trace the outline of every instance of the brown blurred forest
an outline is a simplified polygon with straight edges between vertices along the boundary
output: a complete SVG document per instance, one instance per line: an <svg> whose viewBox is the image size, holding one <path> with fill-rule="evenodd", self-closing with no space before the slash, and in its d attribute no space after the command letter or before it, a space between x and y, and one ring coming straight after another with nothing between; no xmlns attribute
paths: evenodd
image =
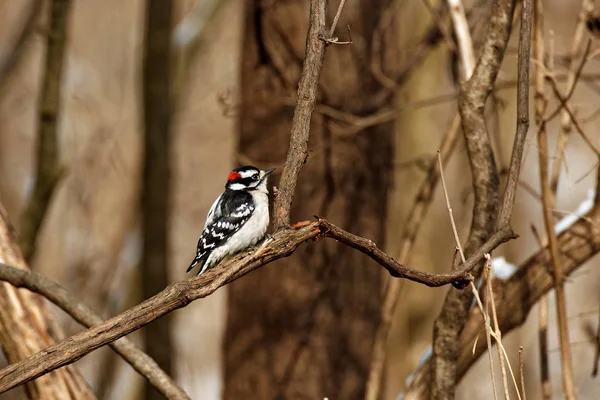
<svg viewBox="0 0 600 400"><path fill-rule="evenodd" d="M41 296L0 282L0 388L19 373L9 367L68 337L134 307L175 282L193 279L185 274L212 202L223 190L228 172L241 164L277 169L268 186L281 188L285 169L290 170L289 138L302 107L295 104L303 67L308 45L325 54L322 72L316 72L316 104L290 215L299 236L316 215L350 233L373 241L360 247L322 230L290 255L250 273L216 284L226 267L192 281L190 294L210 287L209 296L175 293L178 310L157 318L160 308L149 308L144 328L126 328L130 342L116 341L117 350L137 355L140 365L155 374L150 383L107 345L124 333L83 352L70 364L0 394L0 399L327 399L331 400L480 399L504 398L551 399L600 399L600 379L597 374L600 345L600 272L596 255L600 250L600 161L600 5L590 0L353 0L328 2L324 29L312 42L308 26L322 0L149 0L143 1L3 0L0 9L0 280L12 282L6 265L36 272L65 288L69 296L99 314L93 317L81 309L66 313ZM469 287L432 287L388 274L398 263L433 274L458 273L459 258L435 153L441 148L444 177L458 235L468 259L499 230L505 190L514 178L511 157L525 99L529 98L529 128L509 226L519 237L495 248L487 265L479 257L471 270L490 319L497 308L505 353L487 349L488 334ZM468 90L486 92L481 108L483 125L472 128ZM528 87L518 93L519 58L529 67ZM534 16L531 37L523 35L529 9ZM279 231L272 252L292 241ZM523 39L531 45L531 54L519 57ZM374 258L373 243L389 258ZM325 36L339 10L334 35ZM487 75L491 82L477 86L477 78ZM509 364L516 379L502 376ZM226 266L242 266L241 255ZM548 163L548 172L540 171L540 159Z"/></svg>

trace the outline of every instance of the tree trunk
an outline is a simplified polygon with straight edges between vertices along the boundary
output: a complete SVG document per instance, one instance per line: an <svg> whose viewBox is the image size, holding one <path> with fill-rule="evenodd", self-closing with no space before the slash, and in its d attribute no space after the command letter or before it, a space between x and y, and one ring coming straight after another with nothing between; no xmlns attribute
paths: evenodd
<svg viewBox="0 0 600 400"><path fill-rule="evenodd" d="M34 354L51 345L64 337L62 330L56 321L45 299L24 289L17 289L3 281L0 285L0 345L9 362L14 363ZM96 399L75 365L69 365L34 380L23 386L28 399L52 400L75 399ZM0 203L0 261L16 268L28 269L27 264L17 244L13 229L2 205Z"/></svg>
<svg viewBox="0 0 600 400"><path fill-rule="evenodd" d="M363 397L376 327L379 322L382 279L381 269L353 250L330 241L320 241L297 251L292 257L262 269L230 285L228 321L225 345L225 399L321 399L326 396L342 399L358 399ZM324 216L345 229L383 244L393 148L393 124L381 125L353 134L345 126L319 113L314 113L307 162L301 173L292 210L292 221L312 219L314 215ZM240 159L266 167L282 167L287 150L293 109L286 97L295 97L304 54L308 17L308 2L301 0L272 1L268 4L256 0L247 2L242 67L242 82L239 149ZM372 35L387 1L361 0L347 4L335 34L346 40L346 24L352 24L354 45L328 47L320 85L318 102L355 115L366 114L375 94L382 91L369 72ZM336 1L329 9L329 22L338 6Z"/></svg>
<svg viewBox="0 0 600 400"><path fill-rule="evenodd" d="M172 15L172 2L168 0L147 0L146 5L146 20L144 49L143 94L145 137L145 148L142 199L141 201L144 244L141 267L143 292L144 298L149 298L165 288L168 283L168 237L169 182L170 120L171 113L170 60L171 49L170 42ZM170 333L171 315L166 316L145 327L145 348L148 355L154 359L167 374L171 374L172 352L172 341ZM158 400L164 397L146 381L145 398Z"/></svg>

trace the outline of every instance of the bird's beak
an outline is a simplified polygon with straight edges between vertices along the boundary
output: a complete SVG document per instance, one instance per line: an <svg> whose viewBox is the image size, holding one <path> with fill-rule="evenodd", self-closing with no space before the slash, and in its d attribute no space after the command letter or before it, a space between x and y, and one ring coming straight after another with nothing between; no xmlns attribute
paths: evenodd
<svg viewBox="0 0 600 400"><path fill-rule="evenodd" d="M274 172L276 168L270 168L272 169L263 170L263 178L269 175L273 172Z"/></svg>

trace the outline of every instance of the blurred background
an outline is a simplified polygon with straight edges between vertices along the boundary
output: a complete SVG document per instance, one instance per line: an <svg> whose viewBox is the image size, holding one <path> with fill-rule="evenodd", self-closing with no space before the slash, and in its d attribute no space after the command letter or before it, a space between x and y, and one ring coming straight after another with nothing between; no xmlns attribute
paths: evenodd
<svg viewBox="0 0 600 400"><path fill-rule="evenodd" d="M170 282L184 279L209 208L233 167L249 164L283 169L297 85L304 55L309 2L304 0L204 0L122 1L0 0L0 201L17 232L20 246L32 269L61 284L106 319L161 291ZM400 236L417 190L456 112L457 59L443 35L423 41L439 22L450 27L438 1L348 0L335 34L343 41L351 24L352 45L328 46L311 133L308 162L303 168L293 208L292 223L320 215L354 233L372 239L393 257L398 257ZM128 336L159 362L193 399L362 398L387 273L362 255L326 240L302 247L295 255L268 266ZM430 343L433 324L448 289L403 282L388 342L382 400L396 399ZM575 272L566 285L575 380L581 399L599 398L600 380L591 377L600 299L600 273L596 257ZM543 229L533 117L521 179L534 193L519 187L512 222L520 237L495 252L517 266L540 248L529 226ZM144 385L145 381L106 346L75 363L98 399L162 398ZM508 165L515 129L515 90L518 26L516 22L487 118L500 168ZM441 190L437 190L410 258L410 265L431 272L448 271L455 246ZM573 212L595 187L597 159L577 134L569 137L556 207L562 214ZM549 0L545 2L545 31L553 42L555 74L566 77L581 1ZM462 137L445 173L460 237L468 236L473 200L467 155ZM600 90L600 58L588 61L571 101L594 145L600 146L597 113ZM541 399L535 307L524 325L504 337L508 352L515 360L519 346L523 346L528 399ZM482 356L459 384L457 399L491 398L488 361ZM561 377L553 298L550 294L549 361L555 397L561 399ZM466 1L475 48L484 36L490 12L488 1ZM82 329L59 309L53 310L67 336ZM560 117L548 125L551 156L560 126ZM59 48L62 36L53 34L57 18L66 21L62 52ZM381 121L365 123L353 119L378 113L389 112ZM0 399L25 398L23 390L17 388ZM339 3L330 0L329 23Z"/></svg>

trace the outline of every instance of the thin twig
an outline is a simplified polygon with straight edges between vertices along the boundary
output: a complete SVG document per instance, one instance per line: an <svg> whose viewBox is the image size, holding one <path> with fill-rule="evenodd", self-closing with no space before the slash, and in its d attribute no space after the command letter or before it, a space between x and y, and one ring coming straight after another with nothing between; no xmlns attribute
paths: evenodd
<svg viewBox="0 0 600 400"><path fill-rule="evenodd" d="M393 0L388 5L385 10L381 13L379 21L374 29L371 42L370 69L373 76L381 85L391 92L392 92L401 87L398 84L384 73L382 65L384 57L382 49L382 39L385 32L395 18L400 15L399 10L404 1L400 0ZM380 107L376 110L379 112Z"/></svg>
<svg viewBox="0 0 600 400"><path fill-rule="evenodd" d="M5 281L18 288L25 288L44 297L63 310L79 323L87 328L103 323L103 319L61 286L38 273L13 267L0 263L0 281ZM157 365L155 361L127 339L124 338L109 345L127 362L144 377L161 393L168 399L190 399L188 395Z"/></svg>
<svg viewBox="0 0 600 400"><path fill-rule="evenodd" d="M526 400L526 389L525 384L524 369L523 350L523 346L520 346L519 351L519 368L520 378L521 388L522 400Z"/></svg>
<svg viewBox="0 0 600 400"><path fill-rule="evenodd" d="M596 336L595 339L595 346L594 363L592 371L592 377L596 377L598 374L598 365L600 361L600 314L599 312L599 317Z"/></svg>
<svg viewBox="0 0 600 400"><path fill-rule="evenodd" d="M544 222L546 233L549 243L551 259L553 267L556 301L556 306L561 354L563 385L567 400L575 400L575 394L572 371L567 317L566 312L566 298L564 290L564 280L556 235L554 231L554 219L552 213L554 206L554 200L550 189L548 171L548 150L547 135L543 115L546 105L544 94L544 84L545 78L542 69L536 63L536 121L538 125L537 136L540 176ZM543 12L543 0L536 0L535 25L535 56L539 63L543 63L544 57ZM566 103L564 108L568 110Z"/></svg>
<svg viewBox="0 0 600 400"><path fill-rule="evenodd" d="M340 3L329 32L329 38L332 38L334 34L337 25L343 9L345 4L346 0L340 0Z"/></svg>
<svg viewBox="0 0 600 400"><path fill-rule="evenodd" d="M567 104L565 96L563 96L558 87L556 80L551 77L547 80L549 81L554 94L560 101L569 117L572 124L591 150L595 153L598 158L600 158L600 150L593 144L591 140L585 132L568 104Z"/></svg>
<svg viewBox="0 0 600 400"><path fill-rule="evenodd" d="M489 312L491 300L494 294L489 292L491 291L491 287L490 289L492 279L491 275L491 265L489 255L487 255L486 262L484 269L488 275L483 277L487 283L486 285L488 288L488 294L485 298L485 313L487 314L487 318L489 321ZM496 384L495 375L493 368L493 358L491 349L489 344L488 346L488 355L490 366L490 372L494 397L497 400L498 397L497 392ZM507 399L507 388L505 367L503 363L503 358L500 358L502 373L504 393L505 393L505 400ZM487 332L488 328L486 323L486 334L487 338L491 341L491 326L490 329L490 333ZM501 356L502 352L499 346L497 346L499 356L504 357ZM476 344L475 342L473 349L473 352L475 352Z"/></svg>
<svg viewBox="0 0 600 400"><path fill-rule="evenodd" d="M487 290L489 301L491 305L493 326L495 338L497 342L498 355L500 363L501 373L503 383L504 395L505 400L510 399L506 369L506 362L508 362L508 358L505 360L503 348L497 315L495 303L494 294L492 287L492 282L494 277L489 254L486 257L486 268L488 275L486 280L487 284ZM519 392L517 384L515 384L517 392Z"/></svg>
<svg viewBox="0 0 600 400"><path fill-rule="evenodd" d="M574 93L579 78L588 59L588 55L590 51L592 42L590 38L588 41L580 62L578 66L574 62L574 58L571 59L571 64L569 69L567 85L567 94L565 97L565 103L569 101ZM563 108L565 104L561 102L556 108L555 110L544 117L545 121L549 121L556 117ZM574 47L581 44L574 41L572 53L574 57L582 49ZM570 120L566 114L566 124L570 124ZM549 60L553 60L553 57L548 57ZM565 117L563 115L563 123ZM569 128L564 131L569 131Z"/></svg>
<svg viewBox="0 0 600 400"><path fill-rule="evenodd" d="M460 57L463 67L463 77L467 80L469 79L475 67L475 59L472 41L468 23L463 5L461 0L447 0L450 14L455 34L456 34Z"/></svg>
<svg viewBox="0 0 600 400"><path fill-rule="evenodd" d="M540 374L540 381L544 400L552 400L552 385L550 379L548 352L548 315L549 307L548 296L544 294L540 297L538 305L538 340L539 352ZM538 243L540 251L544 251L546 246L534 225L531 225L532 232Z"/></svg>

